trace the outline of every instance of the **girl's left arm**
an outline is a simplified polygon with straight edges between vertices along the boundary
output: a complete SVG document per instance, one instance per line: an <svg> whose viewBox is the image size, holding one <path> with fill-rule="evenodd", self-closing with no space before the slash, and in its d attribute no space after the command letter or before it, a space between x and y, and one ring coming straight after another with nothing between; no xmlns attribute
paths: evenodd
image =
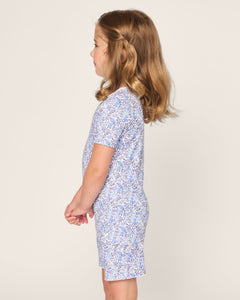
<svg viewBox="0 0 240 300"><path fill-rule="evenodd" d="M93 203L101 190L104 183L108 174L109 168L115 148L107 146L100 144L94 143L92 153L87 167L85 171L81 188L81 197L79 201L78 209L75 209L72 213L73 216L80 215L87 213L91 208Z"/></svg>

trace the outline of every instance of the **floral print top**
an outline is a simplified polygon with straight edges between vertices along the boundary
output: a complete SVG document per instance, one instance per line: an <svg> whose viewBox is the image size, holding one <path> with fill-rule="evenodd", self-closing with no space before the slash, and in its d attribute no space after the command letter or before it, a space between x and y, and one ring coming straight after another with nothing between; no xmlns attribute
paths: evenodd
<svg viewBox="0 0 240 300"><path fill-rule="evenodd" d="M149 214L149 208L147 199L143 189L144 169L144 122L142 106L139 98L126 87L122 87L114 92L98 105L93 116L88 138L85 145L82 158L82 175L83 177L91 156L94 143L101 144L106 146L115 148L106 179L102 188L95 200L93 206L95 217L95 224L100 267L105 268L105 280L115 280L126 279L139 276L146 274L143 247L146 227Z"/></svg>

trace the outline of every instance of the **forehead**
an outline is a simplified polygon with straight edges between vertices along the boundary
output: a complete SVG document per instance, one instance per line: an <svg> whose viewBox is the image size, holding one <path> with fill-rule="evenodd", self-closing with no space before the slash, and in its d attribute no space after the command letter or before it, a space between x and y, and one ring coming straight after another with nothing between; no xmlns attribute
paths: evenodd
<svg viewBox="0 0 240 300"><path fill-rule="evenodd" d="M96 25L95 30L95 39L99 40L100 41L107 43L107 39L102 30L100 26L98 25Z"/></svg>

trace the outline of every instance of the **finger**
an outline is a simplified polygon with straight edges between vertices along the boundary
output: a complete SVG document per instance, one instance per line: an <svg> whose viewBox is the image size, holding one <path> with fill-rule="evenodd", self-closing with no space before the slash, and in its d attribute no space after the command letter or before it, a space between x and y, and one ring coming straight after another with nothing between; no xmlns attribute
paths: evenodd
<svg viewBox="0 0 240 300"><path fill-rule="evenodd" d="M66 216L64 217L69 217L71 214L71 210L67 209L66 208L64 215Z"/></svg>
<svg viewBox="0 0 240 300"><path fill-rule="evenodd" d="M78 225L78 219L74 220L72 224L77 225Z"/></svg>
<svg viewBox="0 0 240 300"><path fill-rule="evenodd" d="M85 222L87 225L88 221L86 213L85 215L83 215L84 224Z"/></svg>
<svg viewBox="0 0 240 300"><path fill-rule="evenodd" d="M80 226L82 224L80 219L77 220L77 225Z"/></svg>
<svg viewBox="0 0 240 300"><path fill-rule="evenodd" d="M78 217L74 217L70 220L71 224L75 225L78 225L79 219Z"/></svg>
<svg viewBox="0 0 240 300"><path fill-rule="evenodd" d="M94 214L94 212L92 208L88 213L90 218L93 218Z"/></svg>
<svg viewBox="0 0 240 300"><path fill-rule="evenodd" d="M78 209L74 209L71 213L72 216L81 216L82 214L82 212Z"/></svg>
<svg viewBox="0 0 240 300"><path fill-rule="evenodd" d="M74 217L70 216L71 217L66 218L68 222L71 222L76 220L77 218L78 217Z"/></svg>
<svg viewBox="0 0 240 300"><path fill-rule="evenodd" d="M90 212L88 213L90 218L93 218L94 214L93 212Z"/></svg>
<svg viewBox="0 0 240 300"><path fill-rule="evenodd" d="M84 215L81 215L81 223L84 224L85 222Z"/></svg>
<svg viewBox="0 0 240 300"><path fill-rule="evenodd" d="M73 221L77 219L76 217L68 217L67 220L69 221Z"/></svg>
<svg viewBox="0 0 240 300"><path fill-rule="evenodd" d="M80 225L83 223L82 216L79 216L77 219L77 224Z"/></svg>

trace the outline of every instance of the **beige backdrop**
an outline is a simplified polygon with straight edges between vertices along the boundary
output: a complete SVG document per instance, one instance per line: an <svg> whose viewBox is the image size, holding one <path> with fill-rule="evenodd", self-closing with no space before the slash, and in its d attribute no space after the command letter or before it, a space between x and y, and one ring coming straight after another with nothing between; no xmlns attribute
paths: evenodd
<svg viewBox="0 0 240 300"><path fill-rule="evenodd" d="M82 182L81 160L93 113L98 103L93 96L101 80L95 73L92 59L89 54L92 48L95 22L101 13L114 9L136 8L144 11L151 16L158 29L166 62L175 83L175 106L182 111L180 118L151 126L145 124L145 176L144 187L150 206L150 214L145 243L145 251L147 275L138 279L139 291L139 300L234 300L240 299L239 186L240 151L239 134L239 52L239 12L240 6L238 1L192 1L188 0L178 1L135 1L123 0L115 5L113 1L87 1L87 9L84 1L45 1L0 1L0 44L1 154L0 283L0 298L5 300L104 299L98 262L94 220L90 220L89 224L79 227L66 223L63 212Z"/></svg>

